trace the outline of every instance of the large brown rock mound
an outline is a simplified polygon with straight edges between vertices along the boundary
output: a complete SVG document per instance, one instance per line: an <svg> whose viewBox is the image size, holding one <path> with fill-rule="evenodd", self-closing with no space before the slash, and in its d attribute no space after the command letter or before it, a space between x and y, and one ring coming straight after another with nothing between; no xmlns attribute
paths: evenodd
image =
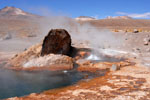
<svg viewBox="0 0 150 100"><path fill-rule="evenodd" d="M60 70L69 70L73 68L73 59L70 57L65 55L57 54L49 54L41 57L40 55L42 47L42 45L40 44L36 44L38 45L35 45L31 47L25 51L21 53L18 54L12 58L10 60L7 64L10 69L10 65L12 69L23 70L49 70L53 71Z"/></svg>
<svg viewBox="0 0 150 100"><path fill-rule="evenodd" d="M43 42L42 47L41 56L43 56L51 53L56 54L60 54L69 55L71 48L71 38L69 34L66 30L62 29L52 29L45 38Z"/></svg>

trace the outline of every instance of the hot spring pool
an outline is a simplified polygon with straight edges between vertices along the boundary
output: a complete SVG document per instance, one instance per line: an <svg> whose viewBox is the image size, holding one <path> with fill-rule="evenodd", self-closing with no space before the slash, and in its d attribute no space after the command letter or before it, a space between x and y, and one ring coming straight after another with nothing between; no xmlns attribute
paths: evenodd
<svg viewBox="0 0 150 100"><path fill-rule="evenodd" d="M13 70L3 69L3 65L0 65L0 99L8 98L18 96L20 96L18 97L28 95L31 93L38 93L46 90L58 88L74 84L75 83L82 79L84 79L87 75L89 76L88 79L91 78L98 76L102 76L105 75L105 72L102 72L97 75L98 74L83 72L79 72L74 69L67 72L63 71L58 71L54 72L50 71L32 71L34 72L28 71L17 71ZM85 59L90 60L96 62L104 62L102 61L117 62L125 59L118 59L104 56L100 55L93 54L88 57Z"/></svg>
<svg viewBox="0 0 150 100"><path fill-rule="evenodd" d="M87 73L84 73L78 72L75 70L71 70L67 72L61 71L54 72L48 71L29 72L25 71L18 71L3 69L0 68L0 99L1 99L18 96L23 96L27 95L31 93L37 93L41 92L45 90L51 89L58 88L66 86L71 85L84 78ZM94 75L90 75L90 76L95 77Z"/></svg>

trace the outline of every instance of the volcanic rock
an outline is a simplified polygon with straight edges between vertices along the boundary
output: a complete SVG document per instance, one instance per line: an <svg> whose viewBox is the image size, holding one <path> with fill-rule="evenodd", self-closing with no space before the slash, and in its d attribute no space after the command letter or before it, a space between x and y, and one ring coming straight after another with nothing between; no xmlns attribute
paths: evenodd
<svg viewBox="0 0 150 100"><path fill-rule="evenodd" d="M43 56L51 53L56 54L60 54L69 55L71 50L71 38L69 34L66 30L62 29L52 29L45 38L43 42L42 47L41 55Z"/></svg>
<svg viewBox="0 0 150 100"><path fill-rule="evenodd" d="M7 65L12 66L11 68L13 69L22 70L48 70L46 69L54 71L59 70L68 70L73 68L73 59L71 57L63 55L57 54L49 54L44 56L40 56L41 51L42 47L42 45L40 44L36 44L38 45L35 45L31 47L25 51L16 55L12 58L11 59Z"/></svg>
<svg viewBox="0 0 150 100"><path fill-rule="evenodd" d="M69 34L66 30L62 29L52 29L49 33L45 38L42 45L42 43L33 46L21 53L20 53L13 57L7 65L12 66L13 69L33 70L43 69L58 70L65 70L72 69L73 67L73 61L71 57L65 56L68 55L69 55L71 51L71 39Z"/></svg>
<svg viewBox="0 0 150 100"><path fill-rule="evenodd" d="M25 68L30 68L28 69L33 68L37 67L36 68L46 69L55 70L53 71L58 70L68 70L73 68L73 62L72 58L64 55L58 55L51 54L41 57L36 58L31 60L27 62L22 66Z"/></svg>

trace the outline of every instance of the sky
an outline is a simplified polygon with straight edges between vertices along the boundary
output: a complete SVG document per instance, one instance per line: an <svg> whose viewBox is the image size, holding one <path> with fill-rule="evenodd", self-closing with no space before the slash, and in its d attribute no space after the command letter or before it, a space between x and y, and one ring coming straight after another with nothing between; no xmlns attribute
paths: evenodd
<svg viewBox="0 0 150 100"><path fill-rule="evenodd" d="M55 15L59 15L71 17L73 18L81 16L88 16L98 18L98 19L105 18L108 16L128 16L134 18L150 19L150 0L0 0L0 9L6 6L13 6L19 8L20 8L25 11L28 12L35 14L46 16Z"/></svg>

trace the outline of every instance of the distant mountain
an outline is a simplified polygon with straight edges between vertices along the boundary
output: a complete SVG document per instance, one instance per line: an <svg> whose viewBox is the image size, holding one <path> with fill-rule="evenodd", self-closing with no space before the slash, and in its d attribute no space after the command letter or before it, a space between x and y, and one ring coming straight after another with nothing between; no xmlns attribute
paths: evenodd
<svg viewBox="0 0 150 100"><path fill-rule="evenodd" d="M8 19L15 18L29 18L36 17L40 17L40 16L29 13L22 10L18 8L12 7L7 7L9 6L5 7L4 8L0 10L0 18L10 18Z"/></svg>
<svg viewBox="0 0 150 100"><path fill-rule="evenodd" d="M24 11L18 8L12 7L5 7L2 9L0 9L0 24L1 22L0 27L0 40L2 40L16 38L33 37L37 36L36 35L40 34L41 31L39 29L39 25L38 21L39 21L44 18L41 16L35 15Z"/></svg>
<svg viewBox="0 0 150 100"><path fill-rule="evenodd" d="M131 17L127 16L117 16L111 17L113 16L109 16L105 19L133 19Z"/></svg>
<svg viewBox="0 0 150 100"><path fill-rule="evenodd" d="M86 16L80 16L76 18L75 19L75 20L80 21L86 21L91 20L95 20L97 19L92 17Z"/></svg>

